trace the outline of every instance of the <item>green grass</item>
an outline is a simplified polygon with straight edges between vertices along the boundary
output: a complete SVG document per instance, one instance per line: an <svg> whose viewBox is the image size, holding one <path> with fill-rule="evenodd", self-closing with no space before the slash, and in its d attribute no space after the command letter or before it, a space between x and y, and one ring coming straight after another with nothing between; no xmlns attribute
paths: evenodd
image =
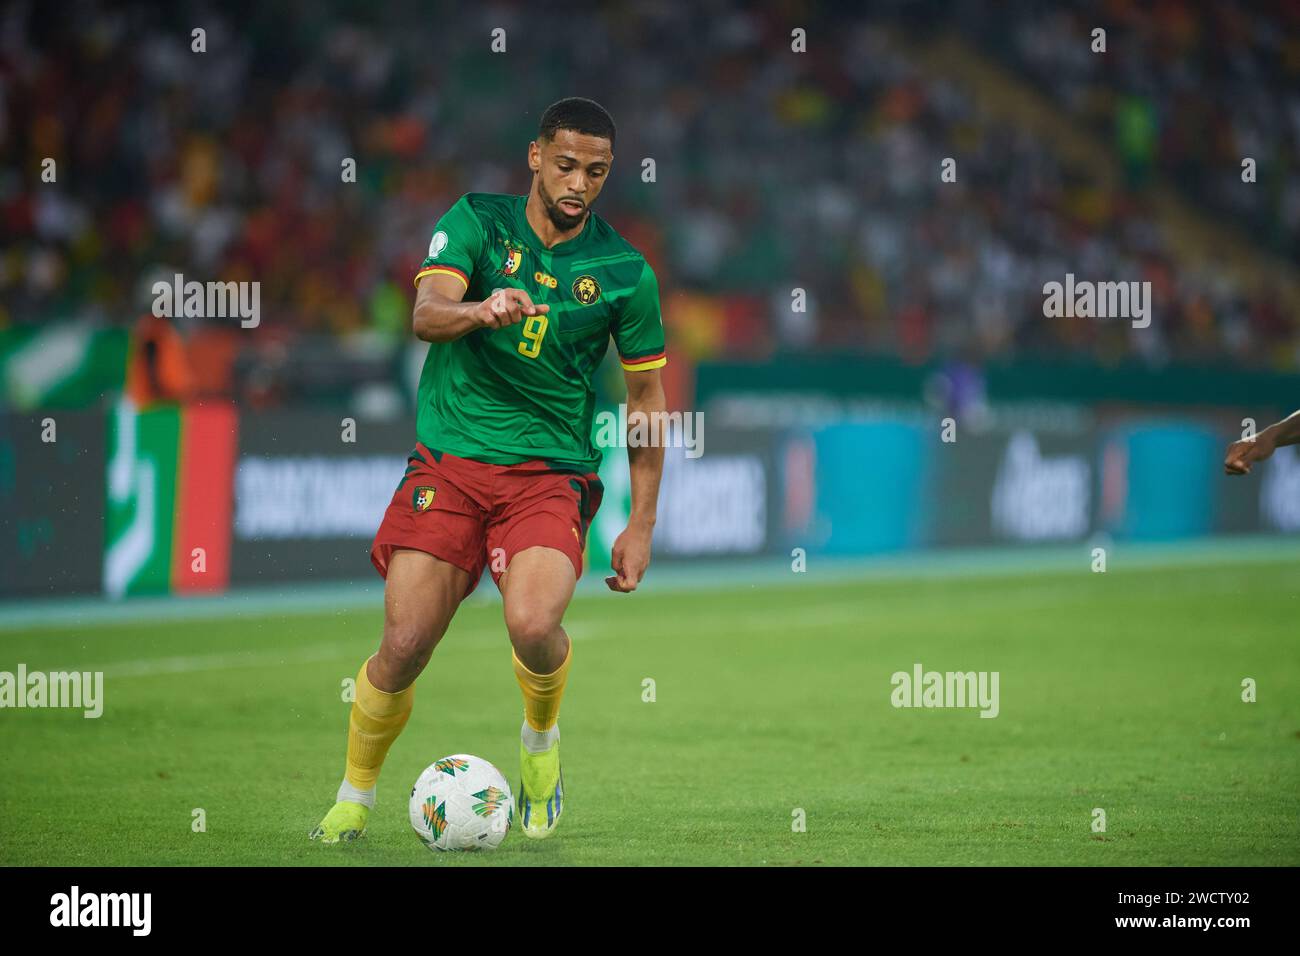
<svg viewBox="0 0 1300 956"><path fill-rule="evenodd" d="M249 616L66 629L47 627L0 635L0 670L106 670L106 709L98 721L67 710L0 711L0 802L6 817L0 864L322 865L697 864L1294 865L1300 862L1300 580L1293 563L1018 576L819 583L811 572L780 586L578 597L566 620L576 648L563 713L566 814L557 837L537 844L515 833L492 855L435 855L421 847L405 819L408 787L428 762L451 752L479 753L516 780L520 704L498 605L464 606L420 682L412 719L388 758L368 836L359 843L325 849L304 837L331 803L342 771L347 709L339 689L377 642L381 612ZM894 709L889 676L920 661L927 669L1000 671L1000 716L981 720L975 710ZM1258 682L1258 702L1240 701L1245 676ZM206 811L207 833L191 832L192 809ZM1095 806L1108 814L1105 834L1090 829ZM794 808L806 811L807 832L791 832ZM645 678L655 680L657 700L642 702Z"/></svg>

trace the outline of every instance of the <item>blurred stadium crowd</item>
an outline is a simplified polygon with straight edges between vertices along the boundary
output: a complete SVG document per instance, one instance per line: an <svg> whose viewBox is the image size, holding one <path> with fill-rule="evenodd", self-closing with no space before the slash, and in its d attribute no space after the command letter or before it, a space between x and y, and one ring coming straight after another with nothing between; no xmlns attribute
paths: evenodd
<svg viewBox="0 0 1300 956"><path fill-rule="evenodd" d="M567 94L592 95L620 124L613 177L595 208L646 253L658 270L672 346L687 358L768 357L784 351L859 350L919 361L953 355L979 358L1052 354L1106 361L1220 361L1293 370L1300 364L1300 321L1269 283L1246 285L1232 271L1185 268L1147 192L1153 183L1171 183L1205 218L1234 226L1265 253L1300 259L1300 46L1297 7L1230 15L1220 5L1074 3L1050 13L1025 0L996 6L883 3L865 14L834 3L755 9L737 2L549 7L507 3L439 10L427 3L234 5L45 4L28 0L0 14L0 213L6 238L0 268L0 327L68 321L129 326L148 311L156 278L260 280L262 325L245 331L227 321L177 320L194 373L187 390L277 402L326 378L391 376L409 341L410 282L437 217L464 191L527 191L526 146L547 103ZM944 30L1086 129L1126 173L1116 180L1073 167L1043 129L980 109L980 94L917 55L927 37ZM1100 280L1151 280L1157 321L1144 331L1123 322L1043 318L1042 284L1070 273ZM1094 21L1110 25L1112 54L1087 49ZM1240 182L1240 156L1258 158L1259 183ZM807 29L807 54L790 54L791 28ZM942 158L957 158L957 182L940 182ZM192 28L206 29L206 53L190 52ZM506 29L507 53L490 51L493 28ZM807 290L808 311L791 311L793 287ZM57 182L40 181L44 158L57 160ZM356 159L356 182L343 182L344 159ZM643 158L655 159L655 182L643 182Z"/></svg>
<svg viewBox="0 0 1300 956"><path fill-rule="evenodd" d="M1018 26L1009 31L988 17L967 16L962 25L1051 96L1066 112L1083 117L1111 140L1133 186L1145 185L1156 174L1172 178L1184 191L1251 229L1260 244L1295 262L1300 260L1300 109L1300 4L1106 4L1106 21L1121 40L1103 58L1090 53L1090 32L1098 21L1095 4L1071 0L1042 15L1040 5L1024 0L1001 4L1002 15ZM1260 189L1241 189L1240 162L1248 156L1258 160Z"/></svg>

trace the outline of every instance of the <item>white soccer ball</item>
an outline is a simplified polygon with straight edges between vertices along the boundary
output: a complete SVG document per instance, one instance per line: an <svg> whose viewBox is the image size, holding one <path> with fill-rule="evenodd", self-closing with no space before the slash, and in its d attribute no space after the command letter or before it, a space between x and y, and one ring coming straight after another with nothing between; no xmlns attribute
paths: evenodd
<svg viewBox="0 0 1300 956"><path fill-rule="evenodd" d="M472 755L458 754L442 758L431 765L420 775L412 789L409 805L410 822L422 842L431 849L441 851L495 849L507 835L513 821L513 797L506 778L490 762Z"/></svg>

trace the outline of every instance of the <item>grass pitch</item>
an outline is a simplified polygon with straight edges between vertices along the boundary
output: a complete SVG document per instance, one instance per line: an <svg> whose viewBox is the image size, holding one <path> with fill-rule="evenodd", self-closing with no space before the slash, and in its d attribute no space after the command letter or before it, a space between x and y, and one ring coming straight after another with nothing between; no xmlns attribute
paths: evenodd
<svg viewBox="0 0 1300 956"><path fill-rule="evenodd" d="M105 710L98 720L69 709L0 711L0 803L10 824L0 845L4 865L951 865L1297 865L1300 861L1300 578L1296 563L1276 562L1085 573L818 582L816 574L790 575L788 582L657 594L652 586L632 596L581 593L565 620L576 648L561 719L567 808L557 836L533 843L514 831L494 854L433 854L421 845L406 822L409 787L424 766L446 753L471 752L495 762L515 786L521 706L498 604L464 605L419 683L413 717L388 757L366 839L324 848L305 839L332 801L342 772L348 708L340 689L378 642L380 608L311 614L241 612L219 618L31 628L0 634L0 670L104 670ZM1000 714L983 720L974 709L895 709L890 676L919 662L927 670L1000 672ZM1244 678L1257 681L1257 702L1242 702ZM1106 811L1106 832L1093 832L1094 807ZM203 809L207 832L193 832L193 811ZM807 832L792 827L802 810Z"/></svg>

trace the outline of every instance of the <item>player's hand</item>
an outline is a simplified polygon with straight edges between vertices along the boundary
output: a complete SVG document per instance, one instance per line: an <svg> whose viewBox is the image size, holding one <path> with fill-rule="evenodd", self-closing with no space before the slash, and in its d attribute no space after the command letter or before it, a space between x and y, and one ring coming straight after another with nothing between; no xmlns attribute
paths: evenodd
<svg viewBox="0 0 1300 956"><path fill-rule="evenodd" d="M605 578L606 585L613 591L627 593L635 590L642 579L650 561L651 549L652 527L629 525L616 539L611 550L611 566L616 574Z"/></svg>
<svg viewBox="0 0 1300 956"><path fill-rule="evenodd" d="M479 304L474 316L485 328L496 329L519 323L526 317L536 315L544 315L550 310L547 304L534 304L525 290L511 287L496 289L490 297Z"/></svg>
<svg viewBox="0 0 1300 956"><path fill-rule="evenodd" d="M1265 431L1256 435L1254 440L1240 440L1231 444L1228 448L1224 463L1226 475L1240 475L1249 474L1254 463L1267 459L1272 455L1276 447L1273 438Z"/></svg>

